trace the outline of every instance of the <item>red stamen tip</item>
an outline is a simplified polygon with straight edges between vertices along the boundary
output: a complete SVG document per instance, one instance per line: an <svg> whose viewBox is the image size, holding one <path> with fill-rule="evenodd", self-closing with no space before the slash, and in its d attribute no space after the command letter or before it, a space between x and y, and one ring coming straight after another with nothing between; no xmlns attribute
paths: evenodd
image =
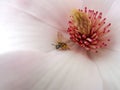
<svg viewBox="0 0 120 90"><path fill-rule="evenodd" d="M97 53L99 48L103 48L103 47L108 45L107 42L108 41L110 41L110 39L107 39L106 35L111 31L107 29L111 26L111 23L110 23L106 25L105 20L106 22L106 18L102 18L102 12L98 13L100 12L92 10L87 9L87 7L85 7L84 10L79 9L74 11L72 16L71 19L68 24L69 24L69 27L67 31L69 33L70 37L70 39L74 42L79 44L80 46L81 47L88 51L95 51Z"/></svg>

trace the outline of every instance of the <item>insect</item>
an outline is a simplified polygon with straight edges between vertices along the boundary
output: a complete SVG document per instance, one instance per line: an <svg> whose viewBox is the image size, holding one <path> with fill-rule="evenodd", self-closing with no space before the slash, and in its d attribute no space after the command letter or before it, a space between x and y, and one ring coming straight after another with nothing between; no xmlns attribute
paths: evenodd
<svg viewBox="0 0 120 90"><path fill-rule="evenodd" d="M58 32L57 35L57 37L56 44L52 44L54 45L56 49L61 50L66 50L70 49L68 46L66 41L62 41L64 40L65 40L65 39L62 34Z"/></svg>

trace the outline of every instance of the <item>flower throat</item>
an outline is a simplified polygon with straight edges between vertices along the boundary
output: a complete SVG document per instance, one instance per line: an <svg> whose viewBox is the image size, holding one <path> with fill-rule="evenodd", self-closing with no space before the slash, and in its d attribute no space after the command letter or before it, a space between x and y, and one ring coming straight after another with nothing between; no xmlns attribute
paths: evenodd
<svg viewBox="0 0 120 90"><path fill-rule="evenodd" d="M79 44L80 46L81 47L88 51L93 51L98 52L98 49L107 46L107 44L110 40L107 36L110 31L108 28L112 25L110 24L112 23L106 24L106 18L102 18L102 13L97 11L96 12L93 10L87 10L87 7L85 7L84 10L76 9L72 11L72 15L70 17L69 26L67 32L69 33L70 37L71 40L75 43Z"/></svg>
<svg viewBox="0 0 120 90"><path fill-rule="evenodd" d="M110 32L109 28L111 25L111 23L106 24L106 18L102 18L102 13L97 11L92 10L88 10L86 6L83 10L81 9L75 9L73 10L71 15L68 24L67 34L69 35L69 39L65 41L64 39L63 41L63 35L60 33L57 34L57 41L55 45L53 46L56 46L56 49L63 50L70 50L70 48L73 47L68 45L68 41L70 41L75 44L78 44L79 46L87 51L92 51L97 53L98 51L98 49L103 48L107 46L110 40L108 34Z"/></svg>

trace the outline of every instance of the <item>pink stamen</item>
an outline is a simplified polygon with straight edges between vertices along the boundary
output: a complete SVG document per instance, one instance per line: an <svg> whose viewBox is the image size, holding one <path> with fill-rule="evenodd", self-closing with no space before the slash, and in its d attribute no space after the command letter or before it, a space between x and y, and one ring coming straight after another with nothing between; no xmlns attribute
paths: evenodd
<svg viewBox="0 0 120 90"><path fill-rule="evenodd" d="M98 13L100 12L92 10L87 9L87 7L85 7L84 10L79 9L78 11L81 15L81 12L86 14L86 15L91 23L90 25L90 29L87 31L88 30L84 31L82 31L86 29L86 28L83 27L83 30L81 28L79 31L79 26L76 26L75 22L74 21L73 16L71 16L71 20L68 22L69 26L68 31L67 29L68 34L69 32L70 38L73 42L77 43L86 50L89 51L96 51L94 52L98 53L98 49L101 48L106 47L104 46L108 46L107 42L111 40L108 37L108 40L106 36L104 39L104 35L105 36L111 31L108 29L111 25L111 24L110 22L107 26L106 23L106 18L102 18L102 12ZM84 17L86 21L86 19L84 16L83 19Z"/></svg>

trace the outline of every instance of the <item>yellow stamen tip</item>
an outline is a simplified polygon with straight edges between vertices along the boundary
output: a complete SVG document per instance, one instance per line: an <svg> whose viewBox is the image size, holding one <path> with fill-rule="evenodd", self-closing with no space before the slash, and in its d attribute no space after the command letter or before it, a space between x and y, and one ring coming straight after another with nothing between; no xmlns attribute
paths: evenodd
<svg viewBox="0 0 120 90"><path fill-rule="evenodd" d="M88 34L91 32L89 32L91 27L91 23L87 15L85 15L87 14L76 9L75 8L72 12L72 15L73 21L75 25L78 29L79 32L83 34Z"/></svg>

